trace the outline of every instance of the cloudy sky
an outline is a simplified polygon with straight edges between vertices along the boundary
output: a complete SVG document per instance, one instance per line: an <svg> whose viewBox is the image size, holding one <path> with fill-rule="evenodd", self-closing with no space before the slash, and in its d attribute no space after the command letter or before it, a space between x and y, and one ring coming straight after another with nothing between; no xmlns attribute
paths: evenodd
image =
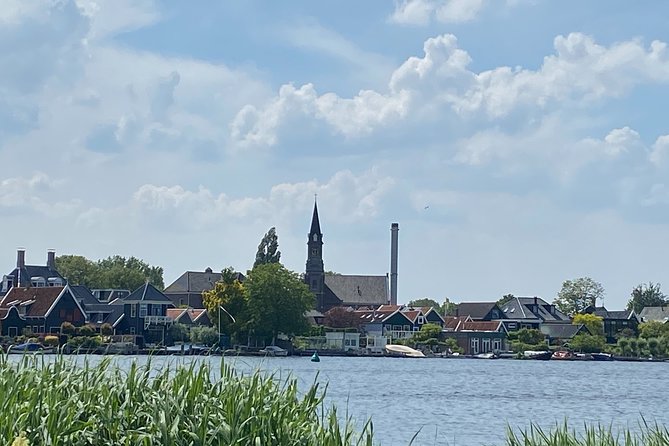
<svg viewBox="0 0 669 446"><path fill-rule="evenodd" d="M604 284L609 309L622 308L635 284L651 281L669 284L669 121L665 110L669 101L669 2L592 1L504 0L398 0L197 2L117 0L38 1L4 0L0 13L0 226L3 236L2 263L6 272L15 264L15 248L26 247L28 263L43 264L47 249L96 259L116 254L133 255L164 267L167 284L184 271L231 266L243 271L251 266L258 242L269 227L276 226L285 265L302 272L314 194L318 194L327 269L350 274L385 274L389 268L390 222L400 222L399 302L422 297L460 301L493 300L507 293L554 298L564 280L588 275Z"/></svg>

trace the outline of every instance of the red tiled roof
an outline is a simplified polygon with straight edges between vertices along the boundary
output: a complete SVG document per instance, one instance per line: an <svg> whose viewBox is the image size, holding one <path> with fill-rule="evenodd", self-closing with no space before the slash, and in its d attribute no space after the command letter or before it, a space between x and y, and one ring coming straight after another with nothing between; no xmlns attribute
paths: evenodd
<svg viewBox="0 0 669 446"><path fill-rule="evenodd" d="M466 322L463 322L458 329L459 332L464 330L469 331L498 331L501 323L500 321L470 321Z"/></svg>
<svg viewBox="0 0 669 446"><path fill-rule="evenodd" d="M205 309L189 309L189 313L192 320L195 321L200 317L208 311Z"/></svg>
<svg viewBox="0 0 669 446"><path fill-rule="evenodd" d="M402 305L392 305L387 304L383 305L380 305L376 311L389 311L393 312L398 310L402 308L404 306Z"/></svg>
<svg viewBox="0 0 669 446"><path fill-rule="evenodd" d="M467 316L456 317L452 316L448 316L444 318L445 322L444 327L446 329L452 330L456 330L460 324L468 320L470 318Z"/></svg>
<svg viewBox="0 0 669 446"><path fill-rule="evenodd" d="M0 308L9 308L12 306L19 306L23 303L34 301L29 306L26 316L37 317L44 317L49 309L59 297L65 287L13 287L0 302Z"/></svg>
<svg viewBox="0 0 669 446"><path fill-rule="evenodd" d="M411 322L415 322L416 318L420 315L421 315L421 311L415 310L411 310L413 311L402 311L402 312Z"/></svg>
<svg viewBox="0 0 669 446"><path fill-rule="evenodd" d="M171 318L176 321L177 320L188 310L185 308L169 308L167 309L166 310L166 316Z"/></svg>

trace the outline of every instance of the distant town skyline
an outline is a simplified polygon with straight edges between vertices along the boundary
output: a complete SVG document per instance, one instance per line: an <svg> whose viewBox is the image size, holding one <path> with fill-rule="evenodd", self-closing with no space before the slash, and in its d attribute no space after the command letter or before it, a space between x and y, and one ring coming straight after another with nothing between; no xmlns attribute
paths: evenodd
<svg viewBox="0 0 669 446"><path fill-rule="evenodd" d="M593 2L530 0L427 0L311 2L181 2L72 0L31 2L8 0L0 12L0 227L4 241L0 259L6 272L14 268L17 247L25 247L27 264L45 264L47 249L98 259L113 255L134 256L164 268L166 284L187 270L250 269L261 236L275 225L285 266L303 273L314 194L318 194L325 269L350 274L384 275L390 271L390 224L399 221L398 303L424 297L442 301L491 301L509 293L553 300L564 280L588 276L603 284L609 309L623 308L634 285L651 281L669 284L666 249L669 245L669 133L665 110L669 97L668 3L659 0L638 4L620 0Z"/></svg>

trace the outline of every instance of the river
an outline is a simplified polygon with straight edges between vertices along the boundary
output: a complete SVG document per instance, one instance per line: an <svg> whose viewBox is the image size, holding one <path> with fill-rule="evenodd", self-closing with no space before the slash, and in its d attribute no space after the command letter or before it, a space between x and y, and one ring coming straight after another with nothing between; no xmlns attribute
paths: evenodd
<svg viewBox="0 0 669 446"><path fill-rule="evenodd" d="M277 373L282 377L294 376L306 389L317 377L319 382L328 384L327 403L337 405L340 414L347 413L361 424L369 418L373 420L376 442L384 446L407 445L417 432L413 445L454 446L503 445L507 427L526 428L531 421L547 428L568 418L569 425L579 430L585 422L637 430L642 416L651 423L669 424L669 401L666 390L669 373L669 363L590 362L451 359L429 358L422 359L350 357L322 357L320 363L310 362L308 357L268 358L241 357L235 358L226 357L225 361L239 371L246 373L257 368ZM220 361L220 357L152 357L153 364L158 368L166 361ZM132 361L145 362L147 357L117 357L121 365Z"/></svg>

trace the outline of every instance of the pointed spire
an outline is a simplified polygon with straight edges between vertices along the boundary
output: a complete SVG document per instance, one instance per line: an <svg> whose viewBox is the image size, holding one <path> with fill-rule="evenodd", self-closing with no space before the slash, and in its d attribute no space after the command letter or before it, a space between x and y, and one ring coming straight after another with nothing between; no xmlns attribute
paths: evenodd
<svg viewBox="0 0 669 446"><path fill-rule="evenodd" d="M317 234L321 234L321 232L318 213L316 195L315 197L314 206L311 227L309 235Z"/></svg>

